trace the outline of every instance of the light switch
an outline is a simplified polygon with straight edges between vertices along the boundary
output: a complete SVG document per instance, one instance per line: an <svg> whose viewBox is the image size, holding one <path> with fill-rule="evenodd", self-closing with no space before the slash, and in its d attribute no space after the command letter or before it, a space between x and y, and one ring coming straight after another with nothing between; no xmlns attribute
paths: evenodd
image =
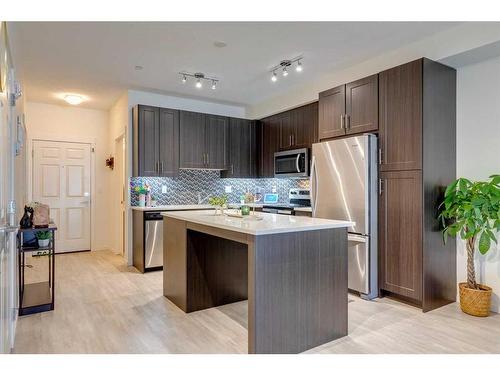
<svg viewBox="0 0 500 375"><path fill-rule="evenodd" d="M226 185L225 188L225 193L232 193L232 186L230 185Z"/></svg>
<svg viewBox="0 0 500 375"><path fill-rule="evenodd" d="M162 190L162 194L166 194L167 192L167 187L166 185L162 185L161 192Z"/></svg>

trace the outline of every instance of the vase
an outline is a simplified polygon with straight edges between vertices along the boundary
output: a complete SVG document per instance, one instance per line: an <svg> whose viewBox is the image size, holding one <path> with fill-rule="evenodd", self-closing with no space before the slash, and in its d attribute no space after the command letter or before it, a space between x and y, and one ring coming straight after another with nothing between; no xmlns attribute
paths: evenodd
<svg viewBox="0 0 500 375"><path fill-rule="evenodd" d="M45 248L49 246L50 239L38 239L38 246L41 248Z"/></svg>
<svg viewBox="0 0 500 375"><path fill-rule="evenodd" d="M462 311L470 315L478 317L485 317L489 316L491 306L491 302L492 288L485 285L477 284L480 289L472 289L467 287L467 283L459 283L459 288L460 306Z"/></svg>
<svg viewBox="0 0 500 375"><path fill-rule="evenodd" d="M145 194L140 194L139 197L139 207L145 207Z"/></svg>

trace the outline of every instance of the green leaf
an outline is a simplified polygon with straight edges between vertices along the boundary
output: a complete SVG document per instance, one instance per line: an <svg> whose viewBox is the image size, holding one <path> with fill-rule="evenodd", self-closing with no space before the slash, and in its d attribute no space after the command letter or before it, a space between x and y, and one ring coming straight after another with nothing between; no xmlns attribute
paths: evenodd
<svg viewBox="0 0 500 375"><path fill-rule="evenodd" d="M479 242L479 249L480 253L484 255L485 254L487 253L490 247L490 238L488 234L487 233L483 231L481 234Z"/></svg>
<svg viewBox="0 0 500 375"><path fill-rule="evenodd" d="M456 190L456 187L459 181L457 178L452 184L448 185L445 191L445 197L449 195L452 191Z"/></svg>

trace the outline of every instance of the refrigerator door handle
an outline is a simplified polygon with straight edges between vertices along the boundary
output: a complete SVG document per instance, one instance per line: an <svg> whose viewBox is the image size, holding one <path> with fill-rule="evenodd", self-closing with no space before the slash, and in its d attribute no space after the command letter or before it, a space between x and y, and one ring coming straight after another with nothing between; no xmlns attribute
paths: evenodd
<svg viewBox="0 0 500 375"><path fill-rule="evenodd" d="M317 193L318 185L316 167L315 156L312 157L311 168L310 180L311 196L312 217L315 217L317 202Z"/></svg>

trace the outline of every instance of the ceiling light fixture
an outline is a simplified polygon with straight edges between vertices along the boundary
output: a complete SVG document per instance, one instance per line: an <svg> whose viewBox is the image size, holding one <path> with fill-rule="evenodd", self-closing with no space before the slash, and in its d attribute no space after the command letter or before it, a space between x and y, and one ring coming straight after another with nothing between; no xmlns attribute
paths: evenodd
<svg viewBox="0 0 500 375"><path fill-rule="evenodd" d="M279 64L275 66L270 69L270 72L272 72L271 80L272 82L276 82L277 80L277 76L276 71L280 69L282 70L282 74L284 78L285 77L289 75L289 68L293 65L291 64L297 63L296 69L295 67L296 72L301 72L303 69L302 63L303 57L302 55L292 59L286 60L282 60Z"/></svg>
<svg viewBox="0 0 500 375"><path fill-rule="evenodd" d="M69 94L64 96L64 100L69 104L73 105L77 105L81 104L84 100L84 99L82 96L74 94Z"/></svg>
<svg viewBox="0 0 500 375"><path fill-rule="evenodd" d="M195 87L199 89L203 88L203 81L207 81L211 82L211 87L214 91L215 90L219 81L219 79L212 77L205 76L205 74L200 72L195 73L185 72L180 72L179 74L182 78L181 82L183 83L187 83L188 78L193 78L196 80Z"/></svg>
<svg viewBox="0 0 500 375"><path fill-rule="evenodd" d="M303 69L302 64L300 60L297 61L296 71L298 72L302 72Z"/></svg>

